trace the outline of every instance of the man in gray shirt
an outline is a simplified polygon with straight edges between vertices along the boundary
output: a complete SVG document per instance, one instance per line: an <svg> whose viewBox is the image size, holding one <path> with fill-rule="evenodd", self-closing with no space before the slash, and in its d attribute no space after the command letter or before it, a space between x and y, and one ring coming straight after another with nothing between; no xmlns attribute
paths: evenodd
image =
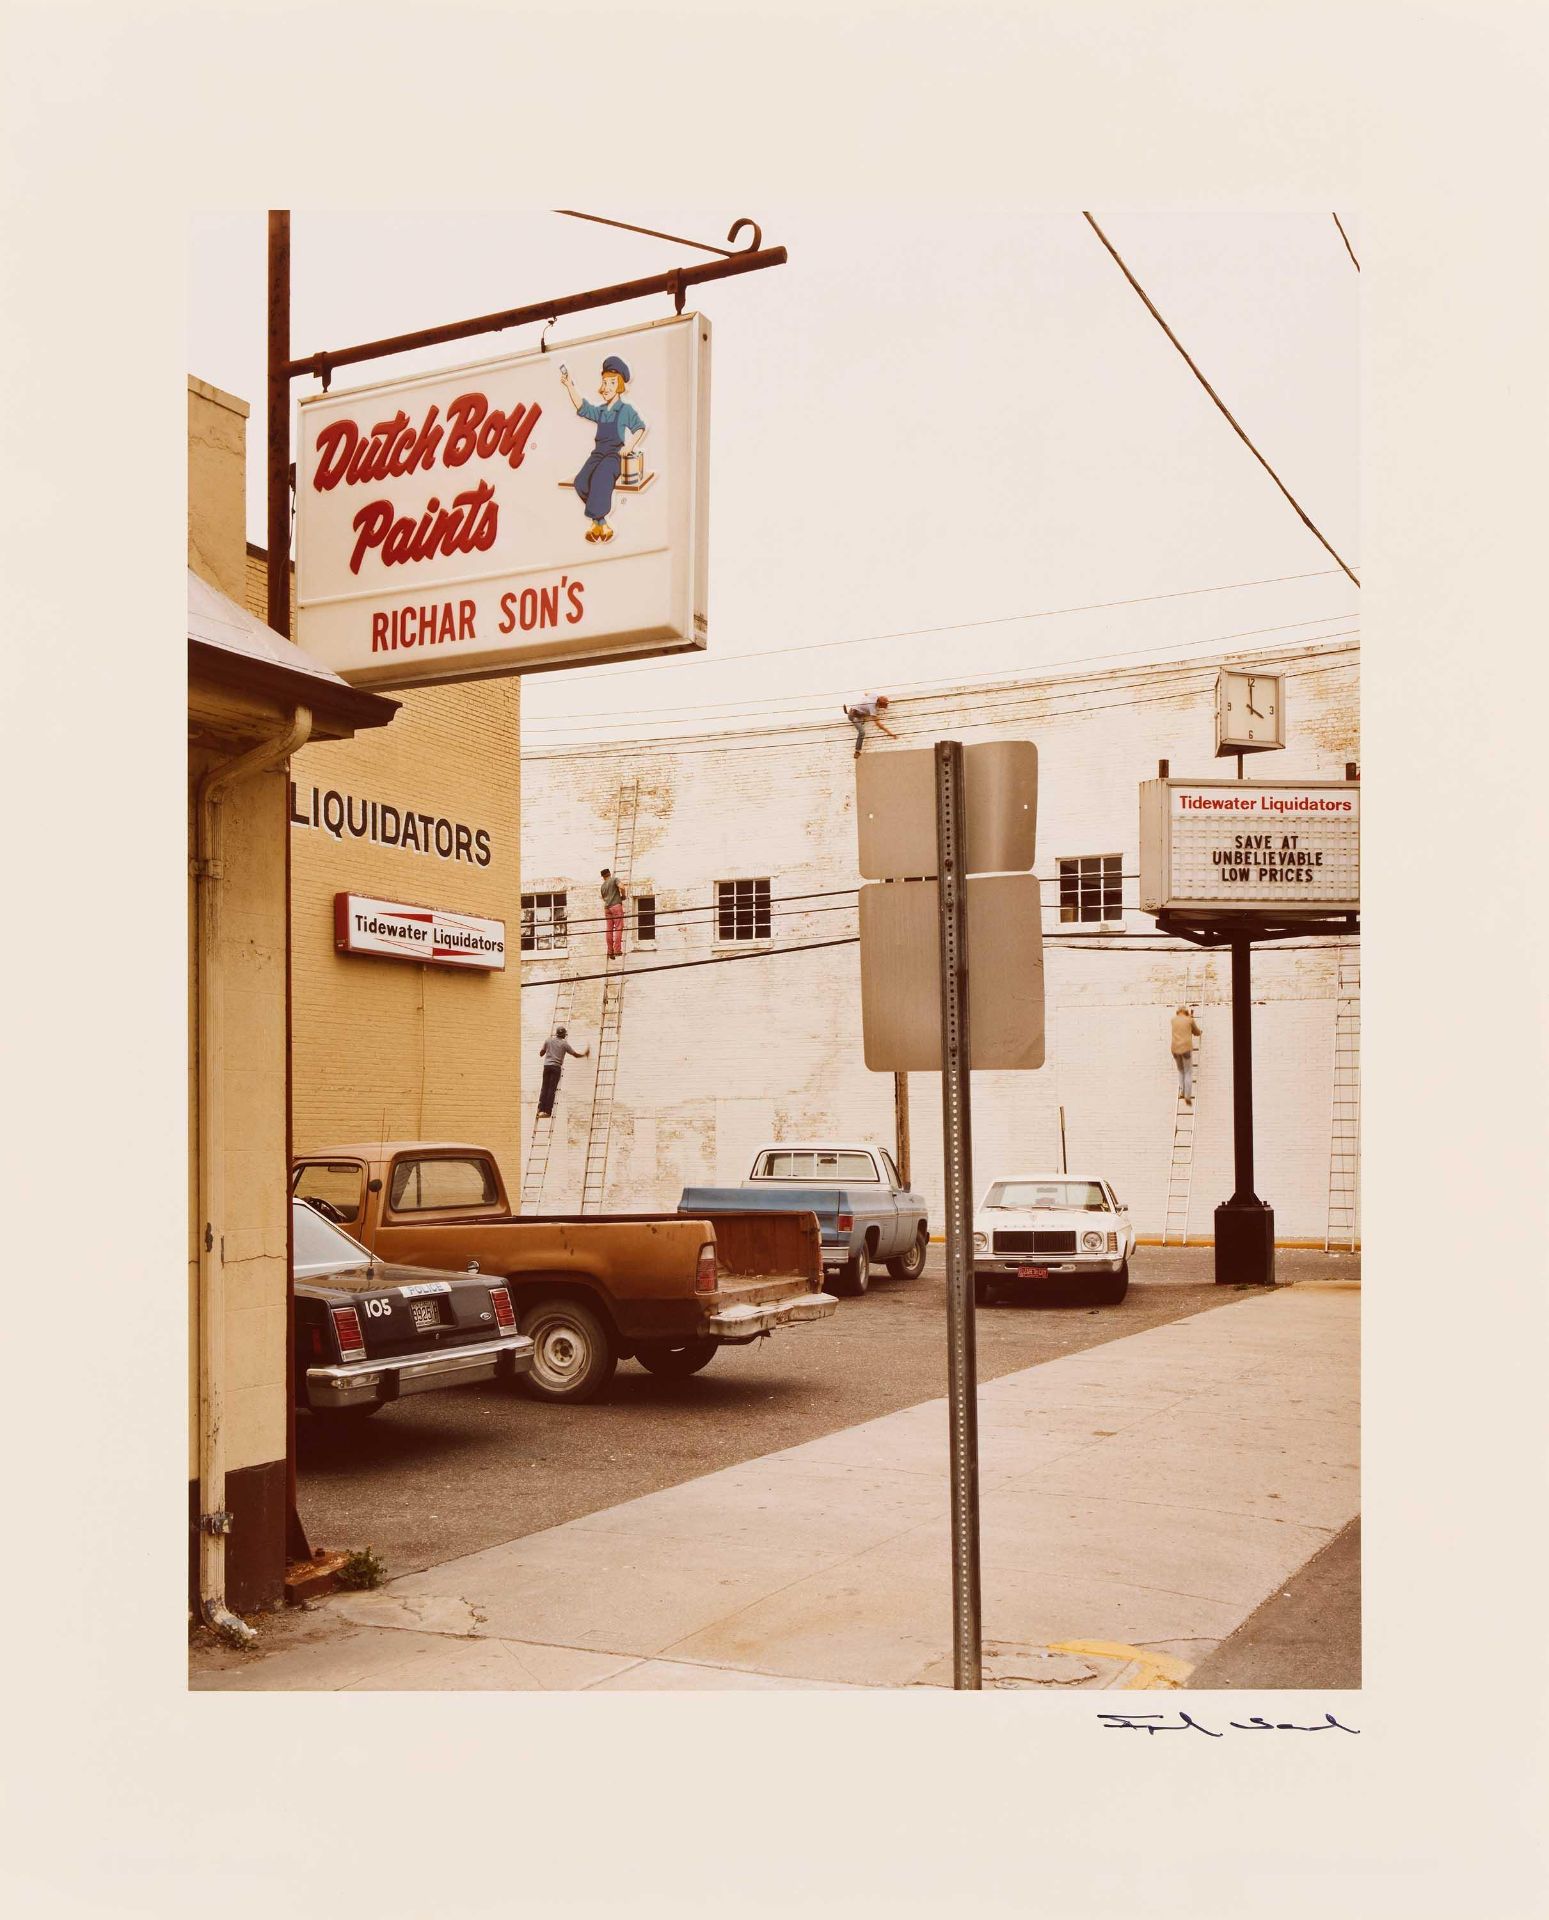
<svg viewBox="0 0 1549 1920"><path fill-rule="evenodd" d="M589 1056L590 1048L578 1050L569 1044L566 1027L560 1025L540 1047L540 1055L544 1064L537 1110L538 1117L552 1117L553 1104L566 1056L585 1057Z"/></svg>

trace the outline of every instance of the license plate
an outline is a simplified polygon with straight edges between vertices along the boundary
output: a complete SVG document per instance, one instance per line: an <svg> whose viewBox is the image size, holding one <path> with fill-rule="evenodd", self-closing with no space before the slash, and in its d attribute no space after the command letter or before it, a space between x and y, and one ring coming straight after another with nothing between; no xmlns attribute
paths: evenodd
<svg viewBox="0 0 1549 1920"><path fill-rule="evenodd" d="M1049 1277L1048 1267L1035 1266L1020 1266L1017 1270L1017 1277L1023 1279L1045 1279Z"/></svg>

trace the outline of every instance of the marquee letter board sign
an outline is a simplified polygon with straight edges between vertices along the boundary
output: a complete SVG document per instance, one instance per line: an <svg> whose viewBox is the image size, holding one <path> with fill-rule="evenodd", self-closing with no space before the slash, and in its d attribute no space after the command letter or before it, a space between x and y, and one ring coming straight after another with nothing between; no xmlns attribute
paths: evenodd
<svg viewBox="0 0 1549 1920"><path fill-rule="evenodd" d="M1147 912L1227 912L1326 915L1359 911L1359 783L1321 781L1265 783L1171 779L1143 782L1140 788L1140 907Z"/></svg>

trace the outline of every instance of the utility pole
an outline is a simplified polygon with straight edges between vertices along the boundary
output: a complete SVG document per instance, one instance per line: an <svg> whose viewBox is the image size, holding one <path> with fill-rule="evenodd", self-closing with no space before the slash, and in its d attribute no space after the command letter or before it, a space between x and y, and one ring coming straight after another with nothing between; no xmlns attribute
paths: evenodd
<svg viewBox="0 0 1549 1920"><path fill-rule="evenodd" d="M906 1074L894 1073L894 1086L895 1162L900 1179L905 1188L912 1186L910 1124L908 1098L908 1079Z"/></svg>

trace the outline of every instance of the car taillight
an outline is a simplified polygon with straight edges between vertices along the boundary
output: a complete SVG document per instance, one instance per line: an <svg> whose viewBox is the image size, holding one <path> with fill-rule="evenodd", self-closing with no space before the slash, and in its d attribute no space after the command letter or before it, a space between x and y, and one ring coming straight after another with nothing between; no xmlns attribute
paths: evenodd
<svg viewBox="0 0 1549 1920"><path fill-rule="evenodd" d="M365 1357L365 1345L358 1315L354 1307L338 1307L330 1311L343 1360L351 1360Z"/></svg>
<svg viewBox="0 0 1549 1920"><path fill-rule="evenodd" d="M516 1315L507 1289L502 1286L490 1287L490 1296L497 1323L502 1334L516 1332Z"/></svg>
<svg viewBox="0 0 1549 1920"><path fill-rule="evenodd" d="M695 1287L697 1292L710 1293L717 1291L718 1283L718 1272L715 1247L713 1243L705 1243L700 1248Z"/></svg>
<svg viewBox="0 0 1549 1920"><path fill-rule="evenodd" d="M854 1226L854 1214L842 1213L837 1216L837 1230L848 1233L852 1231Z"/></svg>

